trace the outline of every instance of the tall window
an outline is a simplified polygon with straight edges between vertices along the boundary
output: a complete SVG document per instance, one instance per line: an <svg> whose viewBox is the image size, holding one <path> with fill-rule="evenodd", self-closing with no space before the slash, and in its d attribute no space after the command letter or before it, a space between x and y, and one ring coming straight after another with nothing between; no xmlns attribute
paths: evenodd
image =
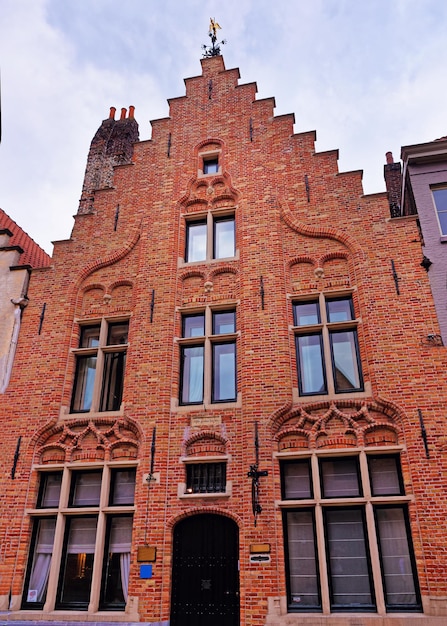
<svg viewBox="0 0 447 626"><path fill-rule="evenodd" d="M216 259L230 258L235 256L235 220L234 213L230 214L216 214L208 213L206 216L186 222L186 243L185 262L205 261Z"/></svg>
<svg viewBox="0 0 447 626"><path fill-rule="evenodd" d="M281 462L283 519L287 559L288 600L289 610L343 611L348 610L375 611L379 609L390 611L420 610L421 606L408 520L407 503L403 488L398 455L367 455L362 451L359 456L333 457L324 456L291 460Z"/></svg>
<svg viewBox="0 0 447 626"><path fill-rule="evenodd" d="M128 321L108 321L104 320L100 323L81 326L79 347L76 351L76 367L71 406L71 412L108 411L116 411L120 409L122 398L129 325Z"/></svg>
<svg viewBox="0 0 447 626"><path fill-rule="evenodd" d="M293 307L299 390L300 395L313 395L359 391L364 390L359 355L355 315L351 296L331 297L321 295L315 300L294 302Z"/></svg>
<svg viewBox="0 0 447 626"><path fill-rule="evenodd" d="M22 603L23 608L32 609L70 609L87 610L89 605L102 610L124 610L127 600L135 482L135 469L108 465L90 470L58 469L41 473L39 494L36 509L30 512L34 519L31 546ZM94 574L101 577L100 590L96 597L92 597L92 583ZM61 543L54 540L59 536L64 539ZM69 485L69 489L63 489L61 485ZM55 588L50 587L50 580Z"/></svg>
<svg viewBox="0 0 447 626"><path fill-rule="evenodd" d="M447 235L447 186L443 186L445 187L432 188L432 192L437 214L442 235Z"/></svg>
<svg viewBox="0 0 447 626"><path fill-rule="evenodd" d="M237 396L236 381L236 314L234 310L215 311L208 309L199 313L182 315L182 338L180 342L181 367L180 404L195 404L225 402L235 401Z"/></svg>

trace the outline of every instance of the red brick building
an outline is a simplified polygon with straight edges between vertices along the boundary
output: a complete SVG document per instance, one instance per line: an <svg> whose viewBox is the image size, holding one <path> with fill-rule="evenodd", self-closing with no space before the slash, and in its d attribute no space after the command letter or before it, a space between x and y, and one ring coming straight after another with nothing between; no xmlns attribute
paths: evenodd
<svg viewBox="0 0 447 626"><path fill-rule="evenodd" d="M364 196L361 171L338 173L337 151L316 153L314 131L294 135L294 115L274 116L274 98L256 100L256 84L239 84L238 69L226 70L221 55L202 59L202 75L186 79L186 95L169 100L169 117L152 122L152 139L140 142L132 108L103 122L91 145L80 206L70 240L56 242L51 267L34 272L9 387L1 398L2 456L1 598L4 620L112 621L201 626L444 624L447 616L446 504L442 496L446 480L447 444L444 433L446 350L426 340L438 325L414 216L391 220L386 193Z"/></svg>

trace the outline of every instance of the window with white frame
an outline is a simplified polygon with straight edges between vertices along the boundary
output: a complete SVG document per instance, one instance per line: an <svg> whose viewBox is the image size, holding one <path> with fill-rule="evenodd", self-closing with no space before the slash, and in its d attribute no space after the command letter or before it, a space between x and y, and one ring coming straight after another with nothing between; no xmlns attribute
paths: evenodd
<svg viewBox="0 0 447 626"><path fill-rule="evenodd" d="M180 377L180 404L184 405L193 404L228 402L234 402L237 398L236 373L236 313L234 309L214 310L207 308L202 312L182 314L182 339L180 339L180 356L181 360Z"/></svg>
<svg viewBox="0 0 447 626"><path fill-rule="evenodd" d="M120 410L123 390L129 324L128 320L103 320L99 322L81 325L79 348L75 350L76 366L71 405L71 413L114 411Z"/></svg>
<svg viewBox="0 0 447 626"><path fill-rule="evenodd" d="M299 392L301 396L363 391L363 381L359 353L357 333L357 324L351 295L339 296L320 294L316 299L293 302L294 329L295 337Z"/></svg>
<svg viewBox="0 0 447 626"><path fill-rule="evenodd" d="M288 593L288 606L290 611L321 611L325 613L340 611L420 611L421 605L407 509L409 498L405 496L398 454L367 454L363 451L355 455L338 457L323 455L281 461L282 499Z"/></svg>
<svg viewBox="0 0 447 626"><path fill-rule="evenodd" d="M135 468L107 464L93 469L57 468L41 472L39 493L35 509L30 512L33 519L33 530L21 608L51 611L57 609L94 611L101 610L124 610L127 602L135 484Z"/></svg>
<svg viewBox="0 0 447 626"><path fill-rule="evenodd" d="M235 218L234 213L209 213L198 218L190 219L186 220L186 240L185 261L188 262L208 261L214 259L231 258L235 256Z"/></svg>
<svg viewBox="0 0 447 626"><path fill-rule="evenodd" d="M432 192L435 206L442 235L447 235L447 186L441 186L432 188Z"/></svg>

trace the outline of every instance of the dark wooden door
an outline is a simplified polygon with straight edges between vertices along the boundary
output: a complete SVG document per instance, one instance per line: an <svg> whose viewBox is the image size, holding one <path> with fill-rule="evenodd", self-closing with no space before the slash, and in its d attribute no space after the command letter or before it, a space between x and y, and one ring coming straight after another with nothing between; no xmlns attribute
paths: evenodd
<svg viewBox="0 0 447 626"><path fill-rule="evenodd" d="M214 514L198 514L185 519L178 523L174 529L171 610L171 626L239 626L239 605L238 528L235 522L229 518Z"/></svg>

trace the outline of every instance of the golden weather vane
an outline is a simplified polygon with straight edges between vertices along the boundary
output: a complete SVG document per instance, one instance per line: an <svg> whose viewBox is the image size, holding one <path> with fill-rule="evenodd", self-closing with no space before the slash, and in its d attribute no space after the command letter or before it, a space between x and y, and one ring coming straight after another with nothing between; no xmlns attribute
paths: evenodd
<svg viewBox="0 0 447 626"><path fill-rule="evenodd" d="M221 28L219 24L215 21L215 18L210 18L210 26L209 30L210 34L212 32L214 36L215 38L216 36L216 30L218 29L220 30Z"/></svg>
<svg viewBox="0 0 447 626"><path fill-rule="evenodd" d="M202 45L202 49L204 50L203 56L208 57L221 55L220 46L226 43L225 39L220 42L217 42L217 30L221 30L221 27L214 18L210 18L209 35L211 39L212 45L210 46Z"/></svg>

